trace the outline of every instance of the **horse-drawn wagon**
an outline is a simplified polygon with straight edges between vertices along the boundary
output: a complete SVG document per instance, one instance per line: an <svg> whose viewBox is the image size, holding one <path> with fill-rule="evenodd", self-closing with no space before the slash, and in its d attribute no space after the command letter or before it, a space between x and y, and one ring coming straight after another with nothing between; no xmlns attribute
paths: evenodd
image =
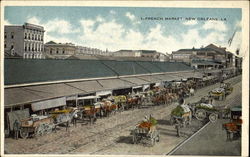
<svg viewBox="0 0 250 157"><path fill-rule="evenodd" d="M230 83L222 83L219 88L217 88L213 89L210 93L213 98L220 100L225 100L226 96L232 93L233 89L233 88Z"/></svg>
<svg viewBox="0 0 250 157"><path fill-rule="evenodd" d="M144 140L152 146L157 142L161 141L160 140L160 136L158 130L156 129L157 121L152 117L151 116L149 120L145 120L142 122L136 125L134 129L132 130L131 131L132 139L134 144L136 144Z"/></svg>
<svg viewBox="0 0 250 157"><path fill-rule="evenodd" d="M242 118L242 110L241 106L235 106L230 109L230 122L226 123L225 122L222 126L222 128L226 130L227 135L227 139L230 140L231 140L233 134L233 137L238 137L236 136L240 137L241 135Z"/></svg>
<svg viewBox="0 0 250 157"><path fill-rule="evenodd" d="M47 134L52 132L52 131L55 126L56 125L52 122L54 121L52 117L50 116L46 116L30 115L32 116L26 119L23 119L19 122L21 122L20 129L20 135L22 138L26 138L32 135L34 136Z"/></svg>
<svg viewBox="0 0 250 157"><path fill-rule="evenodd" d="M174 109L172 110L170 120L170 124L173 125L177 123L179 123L183 126L185 127L186 125L191 123L192 117L192 112L188 106L186 105L179 105Z"/></svg>

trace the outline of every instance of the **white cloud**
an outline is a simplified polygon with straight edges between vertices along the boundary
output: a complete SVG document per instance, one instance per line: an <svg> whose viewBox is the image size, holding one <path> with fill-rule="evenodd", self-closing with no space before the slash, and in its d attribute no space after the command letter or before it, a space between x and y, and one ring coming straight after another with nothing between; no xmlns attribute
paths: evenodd
<svg viewBox="0 0 250 157"><path fill-rule="evenodd" d="M62 34L66 34L80 32L80 30L73 27L68 21L61 19L56 19L58 18L49 21L45 23L41 22L41 20L36 17L31 17L27 19L27 22L30 23L40 25L44 27L45 31L50 32L56 32Z"/></svg>
<svg viewBox="0 0 250 157"><path fill-rule="evenodd" d="M32 24L41 25L41 21L36 17L29 17L27 21L27 22Z"/></svg>
<svg viewBox="0 0 250 157"><path fill-rule="evenodd" d="M128 12L124 15L127 17L132 21L135 20L135 16L129 12Z"/></svg>
<svg viewBox="0 0 250 157"><path fill-rule="evenodd" d="M197 20L191 20L183 22L184 25L194 25L198 24Z"/></svg>
<svg viewBox="0 0 250 157"><path fill-rule="evenodd" d="M235 25L236 28L241 28L242 26L241 21L237 21Z"/></svg>
<svg viewBox="0 0 250 157"><path fill-rule="evenodd" d="M96 21L99 22L104 22L105 21L103 17L99 16L97 16Z"/></svg>
<svg viewBox="0 0 250 157"><path fill-rule="evenodd" d="M4 20L4 25L11 25L11 24L8 20Z"/></svg>
<svg viewBox="0 0 250 157"><path fill-rule="evenodd" d="M27 20L28 23L39 25L44 27L45 31L45 43L49 41L53 41L62 43L66 43L73 42L70 38L64 37L58 37L63 34L68 34L73 33L80 32L80 29L75 29L68 21L60 19L55 19L45 22L41 22L41 20L34 16L33 17L29 17ZM60 35L56 37L49 35L49 34L53 32L53 33L57 33Z"/></svg>
<svg viewBox="0 0 250 157"><path fill-rule="evenodd" d="M238 32L235 32L235 34L231 44L229 48L228 49L229 51L235 53L237 49L241 49L242 51L241 47L242 49L241 45L242 47L241 42L242 44L242 33L240 31L236 31ZM240 54L239 55L241 56L245 53L241 51L240 51Z"/></svg>
<svg viewBox="0 0 250 157"><path fill-rule="evenodd" d="M116 12L114 10L110 10L110 14L116 14Z"/></svg>
<svg viewBox="0 0 250 157"><path fill-rule="evenodd" d="M215 44L223 46L222 44L226 41L226 34L223 32L214 31L209 33L204 37L199 32L203 30L195 29L191 29L184 33L180 35L180 39L177 39L173 36L169 35L165 35L164 32L167 28L159 23L153 27L151 27L147 33L143 34L139 31L135 29L127 29L122 25L118 23L114 20L110 21L106 21L100 24L94 29L94 25L99 21L96 20L84 19L80 21L84 31L79 38L80 41L84 41L82 45L101 49L105 50L107 48L112 51L116 51L122 49L145 49L156 50L160 52L166 52L170 53L179 49L184 48L193 48L191 47L199 48L203 45L204 47L211 43L215 43Z"/></svg>
<svg viewBox="0 0 250 157"><path fill-rule="evenodd" d="M223 21L206 21L202 28L206 30L215 30L224 32L228 30L227 27Z"/></svg>

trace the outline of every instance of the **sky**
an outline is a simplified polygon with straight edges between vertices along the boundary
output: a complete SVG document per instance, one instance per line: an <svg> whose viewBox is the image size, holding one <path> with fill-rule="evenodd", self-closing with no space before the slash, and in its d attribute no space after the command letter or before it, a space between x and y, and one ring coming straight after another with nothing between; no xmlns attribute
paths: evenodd
<svg viewBox="0 0 250 157"><path fill-rule="evenodd" d="M70 42L77 45L101 49L102 50L116 51L122 49L128 49L137 50L141 49L154 50L160 52L169 54L183 48L197 48L204 47L212 43L218 46L226 47L229 51L234 52L241 44L241 26L242 12L240 8L172 8L128 7L77 7L33 6L6 6L4 14L4 25L22 25L26 22L43 26L45 30L45 42L51 41L63 43ZM234 35L232 43L229 47L228 40Z"/></svg>

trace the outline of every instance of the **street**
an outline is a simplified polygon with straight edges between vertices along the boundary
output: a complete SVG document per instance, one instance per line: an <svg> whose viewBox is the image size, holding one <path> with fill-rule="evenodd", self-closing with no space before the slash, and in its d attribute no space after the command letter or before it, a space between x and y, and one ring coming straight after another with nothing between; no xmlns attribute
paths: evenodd
<svg viewBox="0 0 250 157"><path fill-rule="evenodd" d="M5 153L14 154L39 153L43 154L47 153L52 154L109 154L146 155L165 155L176 147L176 146L184 141L202 127L205 123L199 121L194 118L191 124L185 128L181 128L181 137L177 137L175 128L169 124L170 114L177 104L174 103L170 105L150 106L144 108L125 111L106 118L98 119L94 125L84 124L78 123L76 128L72 126L70 127L68 132L62 127L55 133L48 134L41 137L15 140L11 138L5 138ZM217 120L217 122L211 124L200 133L205 136L196 136L185 145L175 153L177 154L208 155L220 155L225 154L225 150L229 153L225 155L240 155L240 140L232 142L228 147L222 148L221 146L228 144L225 131L222 131L221 126L226 120ZM132 144L132 138L130 135L130 130L147 115L151 114L158 120L158 124L157 128L160 133L160 142L158 142L152 147L148 146L145 141L138 144ZM215 104L219 105L230 106L239 105L241 102L241 76L236 77L225 81L227 82L231 82L234 88L233 92L227 97L225 101L215 101ZM205 87L196 91L195 95L186 99L186 103L190 103L198 101L203 96L207 95L207 93L219 85L218 83L213 85ZM211 150L215 150L210 152L204 145L210 145ZM229 151L233 147L237 151ZM192 144L192 148L188 144Z"/></svg>

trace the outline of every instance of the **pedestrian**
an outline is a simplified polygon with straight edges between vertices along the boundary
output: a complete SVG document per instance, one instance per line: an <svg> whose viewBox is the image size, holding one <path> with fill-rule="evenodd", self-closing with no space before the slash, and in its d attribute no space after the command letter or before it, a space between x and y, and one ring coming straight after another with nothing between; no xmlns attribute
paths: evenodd
<svg viewBox="0 0 250 157"><path fill-rule="evenodd" d="M212 106L213 102L213 98L210 94L209 97L209 104L211 104Z"/></svg>
<svg viewBox="0 0 250 157"><path fill-rule="evenodd" d="M176 134L177 132L177 137L180 137L180 125L181 125L179 120L178 119L174 120L176 121L175 124Z"/></svg>
<svg viewBox="0 0 250 157"><path fill-rule="evenodd" d="M14 137L17 141L18 139L20 127L20 124L18 120L16 119L13 125L14 135Z"/></svg>

